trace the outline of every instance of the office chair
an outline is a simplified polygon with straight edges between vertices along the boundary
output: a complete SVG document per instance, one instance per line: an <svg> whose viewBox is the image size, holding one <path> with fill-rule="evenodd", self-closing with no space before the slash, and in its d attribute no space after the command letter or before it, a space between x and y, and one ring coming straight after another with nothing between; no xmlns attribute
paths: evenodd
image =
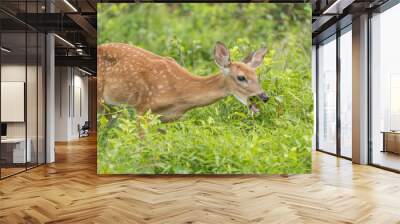
<svg viewBox="0 0 400 224"><path fill-rule="evenodd" d="M84 125L81 128L79 124L78 126L79 132L79 138L83 137L87 137L89 134L90 124L89 126L89 121L85 121Z"/></svg>

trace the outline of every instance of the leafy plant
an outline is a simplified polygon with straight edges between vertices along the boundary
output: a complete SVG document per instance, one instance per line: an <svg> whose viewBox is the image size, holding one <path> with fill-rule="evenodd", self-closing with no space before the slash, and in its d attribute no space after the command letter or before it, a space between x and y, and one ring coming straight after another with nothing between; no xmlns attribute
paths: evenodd
<svg viewBox="0 0 400 224"><path fill-rule="evenodd" d="M99 34L98 43L115 42L130 43L161 55L171 57L194 74L201 75L216 74L218 70L213 61L212 50L216 41L222 41L230 48L232 60L241 60L251 51L265 45L269 49L263 64L257 71L262 85L270 97L270 101L266 104L260 105L261 113L257 116L252 116L246 107L231 96L212 105L190 111L180 121L169 123L161 123L156 115L150 113L137 117L133 109L126 105L115 107L106 107L104 114L98 114L98 173L177 173L181 174L192 173L307 173L311 171L311 139L313 127L313 99L311 88L310 54L311 50L311 7L307 4L138 4L99 4L98 11Z"/></svg>

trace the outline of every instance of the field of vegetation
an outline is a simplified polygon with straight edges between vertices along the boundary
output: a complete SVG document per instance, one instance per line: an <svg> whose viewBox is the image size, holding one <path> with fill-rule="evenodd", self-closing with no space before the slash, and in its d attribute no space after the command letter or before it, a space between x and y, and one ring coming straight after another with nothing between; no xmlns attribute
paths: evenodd
<svg viewBox="0 0 400 224"><path fill-rule="evenodd" d="M247 107L230 96L212 105L192 110L177 122L161 123L156 115L150 113L140 118L141 130L145 133L143 138L139 137L134 109L124 105L117 107L107 107L106 113L110 115L98 114L98 174L123 174L127 173L148 174L283 174L311 173L311 141L313 129L313 97L311 87L311 6L307 4L129 4L104 4L98 4L98 44L113 42L129 43L151 51L159 55L172 57L181 65L194 74L202 76L219 73L213 58L213 47L217 41L222 41L230 49L232 60L241 60L250 52L264 46L269 48L263 64L257 69L262 86L270 97L269 103L258 105L262 112L253 117Z"/></svg>

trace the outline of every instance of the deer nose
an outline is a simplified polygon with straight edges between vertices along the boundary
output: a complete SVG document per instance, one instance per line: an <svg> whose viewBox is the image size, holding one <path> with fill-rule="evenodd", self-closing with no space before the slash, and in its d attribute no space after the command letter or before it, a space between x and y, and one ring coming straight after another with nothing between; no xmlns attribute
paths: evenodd
<svg viewBox="0 0 400 224"><path fill-rule="evenodd" d="M269 98L265 92L262 93L257 96L265 103L269 100Z"/></svg>

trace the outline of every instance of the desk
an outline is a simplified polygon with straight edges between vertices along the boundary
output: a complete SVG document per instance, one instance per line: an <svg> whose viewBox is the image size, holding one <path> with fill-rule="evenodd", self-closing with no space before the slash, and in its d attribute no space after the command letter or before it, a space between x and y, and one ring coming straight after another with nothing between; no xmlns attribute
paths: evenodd
<svg viewBox="0 0 400 224"><path fill-rule="evenodd" d="M400 154L400 132L398 131L386 131L381 133L383 133L383 151L381 152L390 152L398 154Z"/></svg>
<svg viewBox="0 0 400 224"><path fill-rule="evenodd" d="M22 163L31 162L31 145L32 143L30 138L27 138L27 142L26 153L25 150L25 138L4 138L6 139L1 139L2 149L2 159L6 159L6 163Z"/></svg>

